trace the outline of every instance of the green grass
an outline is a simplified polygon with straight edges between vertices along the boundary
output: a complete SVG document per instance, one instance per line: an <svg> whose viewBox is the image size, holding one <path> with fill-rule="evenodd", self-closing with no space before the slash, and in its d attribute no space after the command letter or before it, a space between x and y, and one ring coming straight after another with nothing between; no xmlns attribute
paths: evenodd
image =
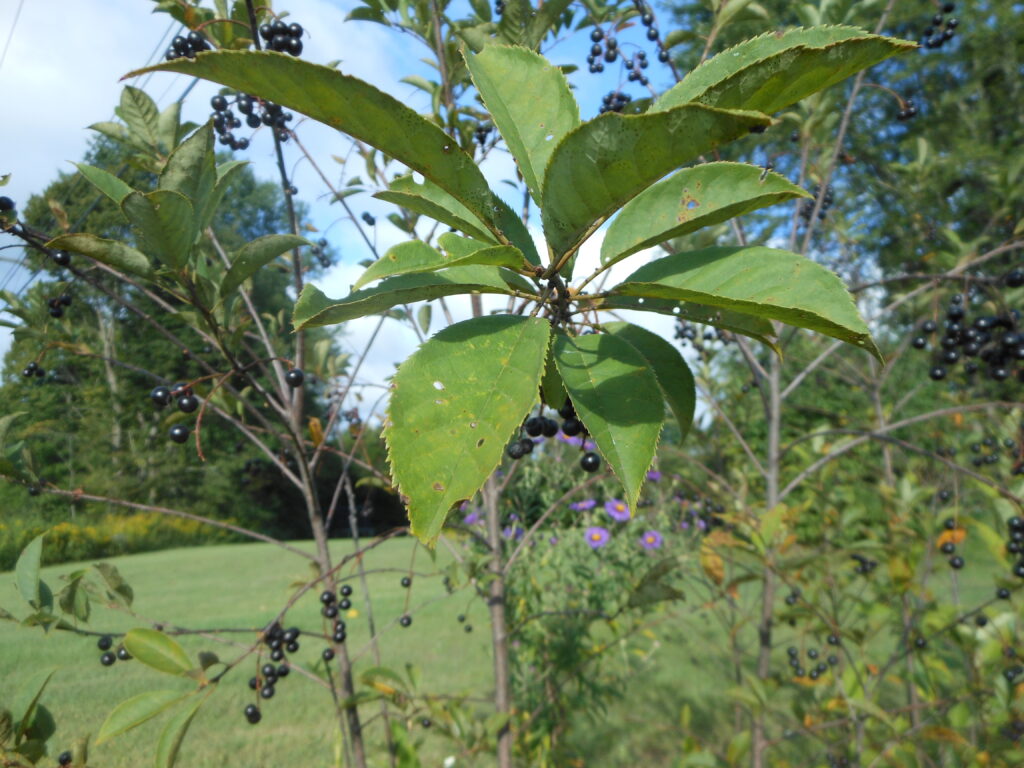
<svg viewBox="0 0 1024 768"><path fill-rule="evenodd" d="M142 619L195 628L254 627L265 625L293 592L292 584L309 578L309 567L302 559L270 545L247 544L166 551L111 559L136 591L133 608ZM400 587L401 574L408 572L414 544L409 538L392 541L365 555L367 570L386 570L368 576L384 663L403 673L406 660L421 669L423 692L486 696L491 681L489 643L485 607L465 592L448 597L438 577L416 577L411 591ZM194 722L177 764L188 767L243 766L249 768L294 765L312 768L333 765L335 729L329 692L294 673L278 685L275 698L261 704L265 719L256 727L247 724L241 712L255 697L246 684L258 665L253 655L219 685ZM46 665L57 670L43 700L59 724L50 748L60 751L78 736L96 733L113 706L127 698L154 688L189 688L185 681L163 676L133 661L103 668L94 638L22 628L3 622L0 629L0 701L8 699L32 671ZM160 721L152 722L92 749L89 763L104 768L135 768L149 764ZM350 652L358 655L357 671L375 664L366 647L368 632L358 579L352 578L354 617L348 619ZM305 596L288 615L287 623L311 629L320 626L318 591ZM437 765L455 749L441 734L417 728L424 741L424 765ZM89 629L120 631L146 623L102 608L90 620ZM181 640L189 651L212 650L227 661L243 650L190 636ZM23 611L10 574L0 575L0 605L22 615ZM326 642L306 637L295 661L313 670ZM370 765L385 766L380 729L370 727L375 746ZM60 574L75 570L72 565L44 569L44 578L57 590ZM437 570L421 548L416 558L417 572ZM408 599L413 625L406 629L397 624ZM466 634L454 616L464 612L476 631ZM332 548L338 556L351 552L351 543L342 541ZM234 635L240 643L252 642L254 635ZM438 553L438 566L445 564L444 554ZM367 706L367 717L378 710Z"/></svg>

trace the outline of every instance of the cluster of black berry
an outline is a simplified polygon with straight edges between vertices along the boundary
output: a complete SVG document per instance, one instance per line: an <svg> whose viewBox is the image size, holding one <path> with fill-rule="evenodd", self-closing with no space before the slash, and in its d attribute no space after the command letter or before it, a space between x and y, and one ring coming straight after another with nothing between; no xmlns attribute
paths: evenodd
<svg viewBox="0 0 1024 768"><path fill-rule="evenodd" d="M363 212L361 215L361 219L369 226L375 226L375 217L368 212Z"/></svg>
<svg viewBox="0 0 1024 768"><path fill-rule="evenodd" d="M965 561L961 556L956 554L956 546L953 540L946 538L940 546L940 551L949 557L948 563L953 570L958 570L964 567ZM945 536L954 535L962 531L954 518L947 518L943 524L945 531L950 532Z"/></svg>
<svg viewBox="0 0 1024 768"><path fill-rule="evenodd" d="M492 125L488 123L479 123L475 129L474 134L475 141L482 147L485 145L493 129Z"/></svg>
<svg viewBox="0 0 1024 768"><path fill-rule="evenodd" d="M941 12L934 15L929 26L924 29L921 35L922 46L927 49L939 49L944 44L952 40L955 35L955 31L958 26L958 21L955 17L949 16L955 9L954 3L948 2L942 6Z"/></svg>
<svg viewBox="0 0 1024 768"><path fill-rule="evenodd" d="M1004 438L1001 443L994 437L989 436L980 441L970 445L970 450L974 455L971 461L973 466L980 469L989 466L999 464L1004 455L1009 456L1012 463L1011 475L1017 475L1024 474L1024 454L1018 442L1011 438ZM1024 424L1022 424L1022 439L1024 439Z"/></svg>
<svg viewBox="0 0 1024 768"><path fill-rule="evenodd" d="M318 261L321 267L325 269L331 266L331 260L324 251L327 246L327 239L320 239L315 245L311 247L311 253Z"/></svg>
<svg viewBox="0 0 1024 768"><path fill-rule="evenodd" d="M1008 553L1016 555L1020 555L1024 554L1024 518L1018 516L1014 516L1008 519L1007 524L1008 533L1006 541L1006 548ZM1018 578L1024 579L1024 557L1020 557L1014 565L1012 569L1013 575Z"/></svg>
<svg viewBox="0 0 1024 768"><path fill-rule="evenodd" d="M805 199L800 201L798 211L800 216L805 222L810 220L818 197L821 193L820 185L815 185L812 191L814 199ZM828 185L825 189L822 199L821 206L818 215L819 219L824 219L832 205L834 201L834 190L832 185Z"/></svg>
<svg viewBox="0 0 1024 768"><path fill-rule="evenodd" d="M863 575L868 575L876 569L878 565L878 561L871 559L857 553L851 555L851 558L857 562L858 564L854 570L856 574Z"/></svg>
<svg viewBox="0 0 1024 768"><path fill-rule="evenodd" d="M285 653L297 653L300 648L299 639L302 631L296 627L285 630L276 622L264 633L263 642L270 650L270 656L273 663L264 663L257 674L248 681L249 689L259 692L259 696L266 701L276 694L276 685L290 674L290 667L285 658ZM244 713L247 721L251 724L257 724L263 717L258 705L250 704L245 707Z"/></svg>
<svg viewBox="0 0 1024 768"><path fill-rule="evenodd" d="M463 614L459 614L457 617L457 621L462 624L464 624L464 631L467 633L472 633L473 629L472 625L466 623L466 616Z"/></svg>
<svg viewBox="0 0 1024 768"><path fill-rule="evenodd" d="M900 111L897 113L896 120L900 122L905 122L915 117L918 113L916 105L911 98L908 98L902 102Z"/></svg>
<svg viewBox="0 0 1024 768"><path fill-rule="evenodd" d="M322 605L321 612L324 617L332 620L337 619L340 611L348 611L352 606L351 600L352 588L350 585L343 585L339 591L342 599L338 600L332 590L326 590L321 594L320 599ZM341 632L340 639L336 633L335 640L337 643L344 642L345 637L344 633L345 629L344 623L339 621L340 627L335 627L335 633Z"/></svg>
<svg viewBox="0 0 1024 768"><path fill-rule="evenodd" d="M726 332L716 328L707 327L701 332L696 326L683 319L679 318L676 322L674 336L683 347L691 346L701 357L706 357L713 349L713 345L727 346L735 340Z"/></svg>
<svg viewBox="0 0 1024 768"><path fill-rule="evenodd" d="M617 40L613 37L605 37L604 33L600 28L596 28L590 33L593 44L587 59L590 74L596 74L604 71L604 63L599 60L603 57L604 61L610 63L615 62L619 54Z"/></svg>
<svg viewBox="0 0 1024 768"><path fill-rule="evenodd" d="M1014 743L1021 741L1024 736L1024 720L1015 719L1001 727L999 732L1002 737Z"/></svg>
<svg viewBox="0 0 1024 768"><path fill-rule="evenodd" d="M170 387L161 385L153 389L150 393L150 399L159 408L164 408L176 399L178 410L187 414L195 412L201 404L188 384L180 382ZM189 428L183 424L175 424L170 428L169 436L172 441L179 444L187 441L190 433Z"/></svg>
<svg viewBox="0 0 1024 768"><path fill-rule="evenodd" d="M205 37L199 31L190 31L187 36L178 36L173 39L171 44L166 53L165 57L168 61L184 57L187 58L192 58L197 54L203 51L211 50L211 46Z"/></svg>
<svg viewBox="0 0 1024 768"><path fill-rule="evenodd" d="M614 90L604 95L602 99L602 104L599 109L599 113L614 112L621 113L625 107L629 104L632 99L630 95L620 91Z"/></svg>
<svg viewBox="0 0 1024 768"><path fill-rule="evenodd" d="M284 111L279 105L259 100L247 94L239 94L234 98L234 103L239 113L245 116L245 123L249 128L256 129L263 125L272 128L280 141L287 141L289 137L287 125L293 118L292 113ZM230 103L227 96L219 94L211 98L213 125L221 143L233 150L243 150L248 148L249 140L244 138L236 139L231 131L242 126L242 121L230 108Z"/></svg>
<svg viewBox="0 0 1024 768"><path fill-rule="evenodd" d="M934 354L934 364L929 373L931 379L938 381L946 378L949 366L963 361L965 374L972 375L978 372L980 365L972 358L977 358L986 364L988 378L1002 382L1015 374L1020 382L1024 382L1024 335L1018 331L1020 312L1015 309L998 316L979 316L971 322L967 316L963 294L955 294L946 312L945 331ZM914 337L911 343L914 348L922 350L928 348L928 337L939 330L936 321L928 320L920 325L920 333Z"/></svg>
<svg viewBox="0 0 1024 768"><path fill-rule="evenodd" d="M496 16L500 16L503 14L505 6L503 0L496 0L494 8Z"/></svg>
<svg viewBox="0 0 1024 768"><path fill-rule="evenodd" d="M302 37L304 33L302 26L296 23L286 24L279 19L271 23L262 25L259 29L260 36L265 42L268 49L273 51L290 54L297 57L301 55L303 48Z"/></svg>
<svg viewBox="0 0 1024 768"><path fill-rule="evenodd" d="M63 293L59 297L47 299L47 305L50 316L57 319L63 317L65 308L70 306L72 302L72 297L68 293Z"/></svg>
<svg viewBox="0 0 1024 768"><path fill-rule="evenodd" d="M550 438L558 435L559 425L555 420L539 415L527 419L521 428L527 436L521 436L513 440L506 449L507 455L513 459L519 459L532 452L535 444L533 438L542 437ZM568 398L558 412L563 420L561 432L568 437L581 437L584 445L588 434L583 424L577 417L574 407ZM589 473L597 471L600 466L600 456L594 451L584 451L579 464L583 470Z"/></svg>
<svg viewBox="0 0 1024 768"><path fill-rule="evenodd" d="M806 651L806 656L813 664L808 672L801 661L799 649L791 645L787 650L790 665L793 670L793 678L800 678L807 677L812 680L816 680L831 669L839 664L839 659L837 655L831 654L824 660L820 659L820 652L815 648L811 648ZM830 642L836 636L830 635ZM834 644L839 644L837 638Z"/></svg>
<svg viewBox="0 0 1024 768"><path fill-rule="evenodd" d="M46 370L34 361L30 361L23 370L22 373L23 377L28 378L37 378L42 379L46 374Z"/></svg>
<svg viewBox="0 0 1024 768"><path fill-rule="evenodd" d="M131 660L131 656L127 650L123 645L120 645L113 651L113 638L109 635L102 635L97 642L97 647L101 651L100 662L103 666L113 666L118 660L125 661Z"/></svg>

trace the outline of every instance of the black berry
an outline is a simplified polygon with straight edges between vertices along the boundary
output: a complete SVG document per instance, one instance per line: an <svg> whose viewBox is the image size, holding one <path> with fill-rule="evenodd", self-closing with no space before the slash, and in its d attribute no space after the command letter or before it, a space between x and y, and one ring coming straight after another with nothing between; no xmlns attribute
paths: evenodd
<svg viewBox="0 0 1024 768"><path fill-rule="evenodd" d="M297 368L293 368L286 373L285 379L289 387L296 388L302 386L304 379L304 374L302 370Z"/></svg>
<svg viewBox="0 0 1024 768"><path fill-rule="evenodd" d="M412 622L412 617L406 614L400 618L399 622L402 627L409 627Z"/></svg>
<svg viewBox="0 0 1024 768"><path fill-rule="evenodd" d="M597 471L600 466L600 456L594 452L586 452L581 458L580 465L583 470L589 473Z"/></svg>
<svg viewBox="0 0 1024 768"><path fill-rule="evenodd" d="M188 440L190 432L188 428L181 424L177 424L172 426L169 432L169 436L172 441L180 444L185 442Z"/></svg>

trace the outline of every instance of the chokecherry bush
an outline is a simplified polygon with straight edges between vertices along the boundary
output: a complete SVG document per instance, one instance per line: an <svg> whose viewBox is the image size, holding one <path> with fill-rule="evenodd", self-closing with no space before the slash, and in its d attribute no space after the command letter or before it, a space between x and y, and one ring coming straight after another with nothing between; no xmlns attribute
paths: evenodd
<svg viewBox="0 0 1024 768"><path fill-rule="evenodd" d="M1020 418L1014 393L953 404L899 419L902 350L884 358L843 279L810 256L817 231L843 212L828 162L809 176L811 147L842 144L865 70L915 50L914 43L861 30L808 5L803 25L753 36L709 57L713 42L750 21L741 2L716 6L699 64L664 92L633 99L616 86L593 119L583 120L564 71L539 53L551 36L579 30L590 38L590 75L618 62L628 81L650 88L648 53L621 37L638 20L659 64L677 72L671 49L687 36L663 31L648 4L529 2L473 3L470 19L451 19L446 4L367 1L351 18L399 27L431 50L441 82L415 81L432 98L426 117L362 80L301 58L305 28L262 5L160 1L157 5L189 28L146 73L181 73L220 84L205 126L181 125L178 104L161 111L142 90L126 87L115 121L94 126L154 174L151 188L134 188L108 170L82 164L78 170L123 217L131 237L110 240L88 232L44 233L19 222L14 201L0 197L1 222L37 256L161 331L169 344L187 348L159 317L174 314L207 345L196 376L139 392L139 404L160 413L168 439L201 457L209 430L234 430L295 487L307 518L314 554L252 529L139 500L109 498L43 481L13 412L0 417L0 474L35 491L187 518L280 546L313 567L282 604L239 645L211 631L225 646L192 654L175 638L202 632L149 619L124 634L89 628L94 604L132 613L134 591L108 563L70 572L57 594L40 575L46 535L33 539L16 563L15 582L28 608L20 624L90 637L105 668L134 659L170 681L114 707L95 736L97 745L160 716L154 764L172 766L194 721L226 687L250 691L239 718L253 727L272 718L278 688L311 683L330 691L338 737L334 765L418 767L425 737L443 739L467 765L565 765L577 755L580 720L597 719L666 644L685 649L691 621L721 623L723 642L695 651L725 669L705 701L689 700L668 721L683 765L1015 765L1022 758L1015 619L996 612L1023 579L1021 497L1003 483L954 463L948 447L924 452L974 485L950 490L930 462L896 466L894 431L976 411L995 421ZM414 597L424 576L442 577L446 599L474 598L485 604L494 668L492 705L424 691L411 664L402 674L381 661L382 617L367 592L365 555L405 531L453 560L424 575L410 567L397 581L407 597L386 630L417 632ZM302 237L283 145L315 163L298 141L298 114L343 132L366 162L368 178L326 185L375 255L346 297L331 299L306 279L328 245ZM351 400L358 366L308 332L376 314L427 334L435 305L450 321L398 367L388 386L379 442ZM218 162L215 146L245 151L265 127L272 141L292 229L227 250L210 226L240 161ZM971 349L1006 386L1019 382L1019 316L1003 308L970 334L963 299L949 305L943 360ZM784 404L815 371L838 359L845 394L859 389L873 396L864 427L783 420ZM56 728L43 702L50 674L38 674L0 715L0 755L12 766L43 761ZM973 565L963 543L976 531L1000 569L992 598L967 609L929 598L936 552L954 573ZM405 504L409 524L367 541L360 539L353 463ZM35 304L8 297L10 310L47 350L72 347L60 338L75 303L64 291ZM801 159L796 184L767 164L735 161L782 123L795 123ZM387 219L409 239L379 254L346 198L369 189L399 210ZM295 295L291 318L262 312L254 302L253 279L286 261ZM786 249L753 243L741 222L787 202L793 221ZM515 160L521 214L490 187L479 164L499 145ZM700 354L689 363L671 341L621 316L666 315ZM923 38L928 51L954 42L959 22L945 6ZM805 116L809 103L828 113L839 84L853 76L842 125ZM936 277L950 281L1020 246L1008 240ZM347 509L353 552L337 559L328 532ZM716 418L695 447L688 441L699 396ZM609 287L612 267L657 247L665 249ZM600 231L600 262L589 274L577 271L581 250ZM872 440L883 443L884 472L858 471ZM327 499L316 484L330 455L342 468ZM349 650L359 605L366 609L367 647ZM445 301L468 296L473 318L453 323ZM80 768L90 760L85 740L56 760ZM24 366L25 386L46 376L42 353ZM966 522L959 512L962 495L989 507ZM1017 291L1020 268L984 285ZM1021 449L985 436L978 455ZM913 291L890 300L876 320L921 296ZM290 618L312 603L320 616L314 627ZM484 294L506 299L506 310L484 314ZM900 99L899 124L916 115L916 102ZM468 607L456 619L467 636L475 631ZM875 22L863 8L845 21ZM376 666L354 668L364 652Z"/></svg>

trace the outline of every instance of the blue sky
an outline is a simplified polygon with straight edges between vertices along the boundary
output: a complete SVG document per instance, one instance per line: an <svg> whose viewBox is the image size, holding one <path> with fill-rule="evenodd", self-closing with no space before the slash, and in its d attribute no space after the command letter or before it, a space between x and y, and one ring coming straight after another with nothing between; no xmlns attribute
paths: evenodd
<svg viewBox="0 0 1024 768"><path fill-rule="evenodd" d="M0 126L0 175L12 174L4 194L22 202L82 156L91 137L90 124L111 119L125 73L149 62L155 50L160 57L178 26L166 15L152 13L153 3L144 0L24 0L0 74L7 114ZM341 70L366 80L416 108L426 109L425 95L400 79L413 73L430 77L432 70L419 60L428 53L399 32L370 22L344 22L353 0L292 0L283 7L308 31L303 58L320 64L339 59ZM301 199L310 205L312 221L342 259L318 284L329 295L342 296L362 269L356 265L371 255L337 205L330 206L324 198L326 191L308 164L298 161L298 151L286 145L286 155ZM548 52L554 63L582 66L571 78L584 118L595 116L603 94L620 86L635 96L643 95L634 83L628 88L617 64L599 76L587 73L585 59L591 43L585 31L558 41ZM366 380L379 382L416 347L417 337L391 320L387 326L388 342L372 355L364 369ZM348 154L346 138L334 131L306 120L297 129L301 139L329 174L339 172L331 156ZM392 208L365 195L348 199L357 215L368 210L379 218L374 234L380 252L404 236L383 218ZM162 107L180 96L190 80L181 75L157 74L129 82L145 89ZM270 135L256 135L249 150L236 155L250 161L259 177L277 180ZM0 286L19 292L32 273L13 264L22 256L17 249L0 249ZM652 65L647 71L655 87L664 88L670 83L668 69L657 63L655 50L636 28L618 36L630 51L629 39L643 44ZM214 85L200 82L184 104L183 116L198 123L207 119ZM496 190L512 190L500 181L514 177L513 165L507 155L499 155L484 169ZM15 0L0 2L0 46L8 39L19 3ZM346 342L355 352L376 318L349 323ZM599 235L584 253L583 260L595 257ZM0 355L10 343L5 329L0 328ZM630 272L645 258L640 254L622 268ZM11 245L13 238L0 235L0 247ZM670 333L671 319L664 319L661 330ZM455 306L456 320L469 311ZM82 194L92 194L85 183Z"/></svg>

